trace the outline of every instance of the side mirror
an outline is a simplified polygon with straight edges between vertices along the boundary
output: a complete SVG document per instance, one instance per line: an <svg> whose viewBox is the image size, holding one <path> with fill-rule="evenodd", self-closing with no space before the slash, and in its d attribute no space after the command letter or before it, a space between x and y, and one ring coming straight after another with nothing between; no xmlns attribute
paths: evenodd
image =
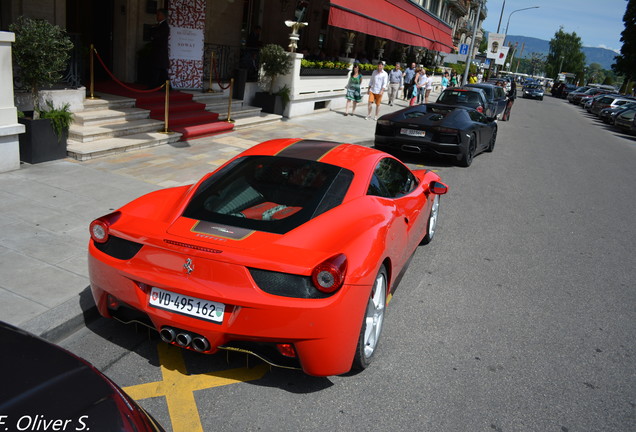
<svg viewBox="0 0 636 432"><path fill-rule="evenodd" d="M438 195L446 194L448 190L448 186L443 183L436 181L432 181L429 186L429 189L431 193Z"/></svg>

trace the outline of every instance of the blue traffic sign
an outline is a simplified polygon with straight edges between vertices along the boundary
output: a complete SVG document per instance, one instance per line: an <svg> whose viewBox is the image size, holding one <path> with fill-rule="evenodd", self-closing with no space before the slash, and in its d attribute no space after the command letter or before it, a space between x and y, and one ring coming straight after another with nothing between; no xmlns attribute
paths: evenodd
<svg viewBox="0 0 636 432"><path fill-rule="evenodd" d="M466 55L468 54L469 46L468 44L460 44L459 54L462 55Z"/></svg>

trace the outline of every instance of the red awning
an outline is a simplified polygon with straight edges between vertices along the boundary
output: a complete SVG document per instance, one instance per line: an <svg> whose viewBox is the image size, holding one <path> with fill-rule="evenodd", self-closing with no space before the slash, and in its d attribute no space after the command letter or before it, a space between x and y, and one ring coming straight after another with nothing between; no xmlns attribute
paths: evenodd
<svg viewBox="0 0 636 432"><path fill-rule="evenodd" d="M453 48L451 29L448 25L430 15L415 5L406 0L330 0L331 5L329 17L329 25L346 29L356 31L408 45L422 47L433 50L449 53Z"/></svg>

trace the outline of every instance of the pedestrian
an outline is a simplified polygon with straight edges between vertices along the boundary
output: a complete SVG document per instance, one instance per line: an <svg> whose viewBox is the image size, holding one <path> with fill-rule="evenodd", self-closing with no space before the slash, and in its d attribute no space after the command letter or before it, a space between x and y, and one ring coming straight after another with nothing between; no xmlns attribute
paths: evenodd
<svg viewBox="0 0 636 432"><path fill-rule="evenodd" d="M425 92L424 99L425 103L428 104L429 102L429 96L432 90L432 86L433 82L432 75L426 69L425 71L426 81L424 87Z"/></svg>
<svg viewBox="0 0 636 432"><path fill-rule="evenodd" d="M151 51L151 61L149 81L149 88L156 88L164 84L169 78L168 72L169 64L169 59L168 44L170 29L167 21L168 15L168 10L161 8L156 10L156 18L157 24L150 29Z"/></svg>
<svg viewBox="0 0 636 432"><path fill-rule="evenodd" d="M352 71L350 72L348 82L346 88L346 99L345 116L354 115L354 113L358 103L362 101L361 88L362 80L362 76L360 72L360 68L359 63L353 63ZM349 108L352 105L351 113Z"/></svg>
<svg viewBox="0 0 636 432"><path fill-rule="evenodd" d="M400 63L398 61L395 65L395 68L388 73L389 83L388 91L389 95L389 99L388 102L389 106L393 106L393 101L398 97L398 93L401 88L403 88L403 74Z"/></svg>
<svg viewBox="0 0 636 432"><path fill-rule="evenodd" d="M372 105L376 104L374 121L378 119L382 97L388 85L388 75L384 70L384 62L380 61L377 66L377 69L372 73L369 84L368 93L368 114L365 118L365 120L371 119Z"/></svg>
<svg viewBox="0 0 636 432"><path fill-rule="evenodd" d="M413 92L414 82L416 67L415 63L411 63L410 67L405 70L403 75L404 95L404 100L410 100L411 96Z"/></svg>
<svg viewBox="0 0 636 432"><path fill-rule="evenodd" d="M508 93L508 101L506 107L502 116L502 120L504 121L508 121L510 116L510 112L513 104L516 97L516 85L515 80L511 80L511 88L509 92Z"/></svg>
<svg viewBox="0 0 636 432"><path fill-rule="evenodd" d="M469 80L468 80L470 84L476 84L477 82L477 78L475 74L474 73L470 73L472 74L469 74Z"/></svg>
<svg viewBox="0 0 636 432"><path fill-rule="evenodd" d="M411 93L409 96L409 106L413 106L416 105L416 102L418 94L418 89L416 85L412 85L411 88Z"/></svg>
<svg viewBox="0 0 636 432"><path fill-rule="evenodd" d="M451 72L450 85L452 87L456 87L458 84L457 75L455 71L454 70Z"/></svg>
<svg viewBox="0 0 636 432"><path fill-rule="evenodd" d="M441 91L443 92L449 85L449 74L448 72L444 72L444 73L441 80Z"/></svg>
<svg viewBox="0 0 636 432"><path fill-rule="evenodd" d="M424 68L420 66L417 70L415 80L415 87L417 91L417 98L416 103L418 104L422 103L424 95L425 90L425 86L427 77Z"/></svg>

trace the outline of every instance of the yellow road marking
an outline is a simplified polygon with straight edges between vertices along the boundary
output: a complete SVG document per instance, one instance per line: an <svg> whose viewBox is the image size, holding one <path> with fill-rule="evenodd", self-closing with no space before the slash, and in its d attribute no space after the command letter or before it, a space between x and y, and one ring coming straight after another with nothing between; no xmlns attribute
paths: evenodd
<svg viewBox="0 0 636 432"><path fill-rule="evenodd" d="M134 399L138 400L161 396L165 396L172 425L174 432L203 432L199 414L193 392L199 390L259 379L267 372L268 366L263 364L251 369L241 368L196 375L188 375L181 349L161 342L158 346L159 360L163 379L160 381L125 387L124 391Z"/></svg>

